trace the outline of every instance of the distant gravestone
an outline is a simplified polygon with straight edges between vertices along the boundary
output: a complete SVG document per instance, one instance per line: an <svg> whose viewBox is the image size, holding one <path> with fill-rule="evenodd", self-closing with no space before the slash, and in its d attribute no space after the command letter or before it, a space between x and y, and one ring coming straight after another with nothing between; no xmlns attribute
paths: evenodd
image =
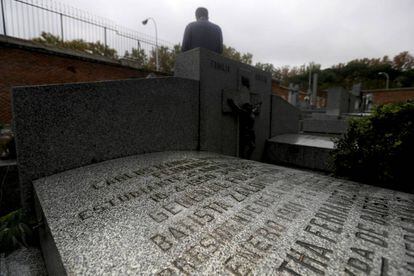
<svg viewBox="0 0 414 276"><path fill-rule="evenodd" d="M327 94L327 101L326 114L328 115L332 115L339 116L344 113L348 113L349 111L350 100L349 96L349 92L345 89L341 87L332 87L334 88L329 88Z"/></svg>
<svg viewBox="0 0 414 276"><path fill-rule="evenodd" d="M351 91L349 91L342 87L333 87L328 89L327 96L327 101L326 114L332 116L340 116L345 113L351 113L359 111L360 101L360 85L355 85Z"/></svg>
<svg viewBox="0 0 414 276"><path fill-rule="evenodd" d="M353 108L355 113L355 111L359 112L362 112L362 105L363 107L362 98L362 84L360 83L356 83L358 84L354 84L351 91L350 92L352 96L354 104Z"/></svg>
<svg viewBox="0 0 414 276"><path fill-rule="evenodd" d="M290 83L289 85L289 89L288 102L294 106L298 106L299 100L299 86L296 84Z"/></svg>
<svg viewBox="0 0 414 276"><path fill-rule="evenodd" d="M51 274L86 275L112 274L117 275L137 274L166 275L273 275L277 274L306 275L406 275L414 273L414 199L412 195L336 179L326 176L204 152L166 152L140 155L113 160L68 171L34 181L34 185L38 201L38 211L43 210L45 226L41 231L50 243L43 244L46 263Z"/></svg>

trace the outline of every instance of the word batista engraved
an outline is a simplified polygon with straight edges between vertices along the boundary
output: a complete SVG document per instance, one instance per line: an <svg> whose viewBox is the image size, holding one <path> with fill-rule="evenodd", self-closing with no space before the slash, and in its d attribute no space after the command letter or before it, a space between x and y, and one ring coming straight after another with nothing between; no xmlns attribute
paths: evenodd
<svg viewBox="0 0 414 276"><path fill-rule="evenodd" d="M132 187L128 192L113 195L81 210L76 216L80 224L99 218L124 205L147 201L149 207L144 211L146 218L141 219L151 224L144 235L149 247L161 257L158 267L153 268L158 275L195 274L207 270L237 275L284 273L294 275L314 274L319 275L371 275L414 274L414 200L410 196L344 181L335 180L330 177L295 171L233 158L195 157L170 161L150 166L127 170L90 184L90 191L99 191L113 187ZM393 257L394 251L398 251L398 258ZM140 185L133 184L144 179Z"/></svg>

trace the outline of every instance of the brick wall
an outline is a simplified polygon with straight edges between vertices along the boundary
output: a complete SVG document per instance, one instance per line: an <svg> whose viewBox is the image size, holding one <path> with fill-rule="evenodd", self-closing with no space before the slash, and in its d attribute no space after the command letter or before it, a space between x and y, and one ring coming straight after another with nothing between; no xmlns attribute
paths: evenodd
<svg viewBox="0 0 414 276"><path fill-rule="evenodd" d="M272 82L272 92L287 101L289 100L289 88L284 86L280 85L278 81L273 79ZM321 108L326 107L326 99L327 95L326 91L322 91L320 89L317 93L317 108ZM307 93L303 91L299 91L299 102L304 102L306 97Z"/></svg>
<svg viewBox="0 0 414 276"><path fill-rule="evenodd" d="M110 80L133 78L139 78L147 76L150 72L128 66L122 65L120 61L111 60L82 53L78 53L73 51L46 47L22 40L0 36L0 122L5 123L10 123L12 119L11 112L11 88L15 86L83 82Z"/></svg>
<svg viewBox="0 0 414 276"><path fill-rule="evenodd" d="M408 88L396 88L385 90L363 90L363 94L372 94L373 96L373 104L376 105L385 104L389 103L404 102L408 100L414 100L414 87L410 87Z"/></svg>
<svg viewBox="0 0 414 276"><path fill-rule="evenodd" d="M286 87L280 85L276 80L272 79L272 92L277 95L284 99L284 100L288 101L289 91L290 90Z"/></svg>

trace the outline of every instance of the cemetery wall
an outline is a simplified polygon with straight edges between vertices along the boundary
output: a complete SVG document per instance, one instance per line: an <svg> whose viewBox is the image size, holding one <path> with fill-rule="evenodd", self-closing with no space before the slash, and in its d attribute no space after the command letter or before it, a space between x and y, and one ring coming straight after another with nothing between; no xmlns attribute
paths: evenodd
<svg viewBox="0 0 414 276"><path fill-rule="evenodd" d="M278 80L272 79L272 93L282 98L287 101L288 101L289 97L289 88L280 84ZM326 104L327 94L326 90L318 90L317 93L317 98L316 107L318 108L322 108L326 107ZM305 102L305 98L307 94L307 92L303 91L299 91L299 102Z"/></svg>
<svg viewBox="0 0 414 276"><path fill-rule="evenodd" d="M414 100L414 87L410 87L406 88L397 88L391 89L385 90L387 89L371 90L363 90L362 93L365 94L371 94L372 92L373 98L373 104L376 105L391 103L406 102L404 101L410 100Z"/></svg>
<svg viewBox="0 0 414 276"><path fill-rule="evenodd" d="M285 100L288 101L289 95L289 88L281 85L276 80L272 79L272 90L273 94L275 94L279 96Z"/></svg>
<svg viewBox="0 0 414 276"><path fill-rule="evenodd" d="M114 60L99 56L79 52L67 49L62 49L40 45L29 41L0 36L0 122L5 123L11 123L12 118L11 111L11 88L15 86L65 83L84 82L107 80L112 80L134 78L141 78L148 75L150 71L141 70L131 66L124 65L122 61Z"/></svg>

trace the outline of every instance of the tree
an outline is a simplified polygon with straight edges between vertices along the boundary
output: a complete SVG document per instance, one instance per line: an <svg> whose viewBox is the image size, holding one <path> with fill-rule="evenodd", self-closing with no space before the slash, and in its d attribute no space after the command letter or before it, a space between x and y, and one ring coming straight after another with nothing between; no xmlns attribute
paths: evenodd
<svg viewBox="0 0 414 276"><path fill-rule="evenodd" d="M140 49L132 48L131 52L130 54L127 50L126 53L125 51L124 58L134 59L140 66L145 67L148 65L148 57L145 52L144 49Z"/></svg>
<svg viewBox="0 0 414 276"><path fill-rule="evenodd" d="M280 79L280 75L279 73L273 65L274 64L268 63L263 63L257 62L255 65L255 67L263 71L268 72L272 74L272 78Z"/></svg>
<svg viewBox="0 0 414 276"><path fill-rule="evenodd" d="M33 38L32 41L37 42L43 44L45 44L57 46L62 46L65 44L59 36L54 36L54 35L50 33L42 32L40 37L36 38Z"/></svg>
<svg viewBox="0 0 414 276"><path fill-rule="evenodd" d="M414 57L411 55L410 55L408 51L404 51L395 56L393 60L393 68L400 71L406 71L414 69Z"/></svg>
<svg viewBox="0 0 414 276"><path fill-rule="evenodd" d="M99 41L95 42L87 42L81 39L77 39L68 41L64 41L58 36L56 36L50 33L42 32L40 37L32 39L32 41L43 44L48 45L54 46L62 48L66 48L91 54L109 57L114 58L118 58L116 50L105 45Z"/></svg>
<svg viewBox="0 0 414 276"><path fill-rule="evenodd" d="M385 56L381 58L365 58L352 60L346 63L340 63L322 70L321 65L314 62L292 67L286 65L277 67L270 63L257 62L254 66L264 71L271 73L273 78L279 80L282 84L287 86L291 83L299 84L302 89L308 88L309 72L318 73L318 89L326 89L332 86L343 86L350 89L354 83L362 83L364 89L376 89L385 87L385 78L378 76L378 72L386 72L390 77L390 87L405 87L414 86L414 58L408 51L404 51L392 58ZM82 52L114 58L118 58L116 50L104 45L100 41L94 42L89 42L79 39L68 41L64 41L58 36L43 31L40 37L33 39L33 41L40 43L64 48L68 48ZM172 72L177 54L181 52L181 48L178 43L171 48L164 46L159 47L159 57L160 71L168 73ZM143 49L132 48L131 52L126 51L123 57L134 59L144 68L155 70L155 52L153 48L148 55ZM241 53L231 46L223 45L223 56L241 62L251 65L253 58L252 53Z"/></svg>
<svg viewBox="0 0 414 276"><path fill-rule="evenodd" d="M98 41L94 43L88 43L88 47L87 52L91 53L92 54L104 56L113 58L117 58L117 52L116 50L105 45L99 41Z"/></svg>
<svg viewBox="0 0 414 276"><path fill-rule="evenodd" d="M286 85L290 82L298 83L302 88L306 88L308 85L309 69L313 72L318 72L319 76L318 81L318 89L326 89L332 86L340 85L350 89L354 83L362 83L365 89L376 89L385 87L385 79L377 74L380 72L386 72L390 77L390 87L403 87L414 86L414 58L407 52L403 52L395 56L392 61L387 55L381 58L365 58L352 60L346 63L340 63L322 70L319 64L311 63L305 68L302 66L298 68L290 68L287 73L285 69L281 73L281 77L282 83Z"/></svg>
<svg viewBox="0 0 414 276"><path fill-rule="evenodd" d="M250 53L243 53L241 57L241 60L239 60L243 63L251 65L252 63L253 55Z"/></svg>
<svg viewBox="0 0 414 276"><path fill-rule="evenodd" d="M251 65L253 56L251 53L242 53L238 52L235 48L225 45L223 45L223 51L222 55L228 58L241 62Z"/></svg>
<svg viewBox="0 0 414 276"><path fill-rule="evenodd" d="M181 52L181 44L177 44L173 46L173 49L167 48L169 47L162 46L158 48L158 55L160 68L159 69L160 71L169 73L173 71L174 66L177 54ZM150 56L148 64L148 68L154 70L156 69L156 60L155 49L151 49Z"/></svg>

